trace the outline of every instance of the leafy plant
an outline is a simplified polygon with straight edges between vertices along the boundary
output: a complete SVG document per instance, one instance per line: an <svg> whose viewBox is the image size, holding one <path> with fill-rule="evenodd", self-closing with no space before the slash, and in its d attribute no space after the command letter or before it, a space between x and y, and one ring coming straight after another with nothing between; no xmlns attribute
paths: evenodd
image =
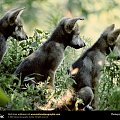
<svg viewBox="0 0 120 120"><path fill-rule="evenodd" d="M34 35L27 40L21 41L19 42L11 38L8 41L8 45L9 47L7 52L4 57L1 65L0 66L0 86L8 97L9 97L9 101L7 105L2 107L2 109L7 110L36 110L39 108L35 106L40 106L46 104L53 97L57 100L66 92L74 81L71 79L67 73L67 68L80 56L82 49L78 50L75 50L69 47L65 50L65 55L63 61L59 67L56 72L55 80L55 84L56 88L55 90L51 92L46 86L47 81L44 83L40 83L35 87L31 85L27 85L27 90L21 89L20 86L20 80L18 85L14 84L13 85L13 80L17 78L13 75L13 73L16 68L24 58L40 47L44 41L48 38L50 34L41 30L37 29L34 30ZM120 109L119 98L120 98L119 94L120 90L119 91L120 83L120 73L119 62L114 61L114 57L113 54L109 54L111 55L107 57L108 61L106 65L104 66L99 84L98 83L97 95L99 99L98 101L99 101L97 105L99 110L118 110ZM86 42L87 47L90 46L90 39L83 36L83 37ZM54 105L53 103L53 107L55 107Z"/></svg>
<svg viewBox="0 0 120 120"><path fill-rule="evenodd" d="M120 96L119 94L120 80L120 66L119 62L115 60L115 57L113 53L111 53L108 57L108 59L107 57L108 62L104 67L102 71L102 74L98 88L98 95L99 99L98 102L99 100L98 105L98 109L103 110L118 110L120 109L120 105L118 101Z"/></svg>

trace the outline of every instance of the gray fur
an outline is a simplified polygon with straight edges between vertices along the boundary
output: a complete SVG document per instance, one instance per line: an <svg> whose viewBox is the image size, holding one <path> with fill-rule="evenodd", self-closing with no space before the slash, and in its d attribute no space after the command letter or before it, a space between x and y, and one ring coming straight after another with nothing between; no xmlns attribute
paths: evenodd
<svg viewBox="0 0 120 120"><path fill-rule="evenodd" d="M61 19L61 20L54 31L53 32L48 40L34 52L22 61L14 73L16 75L21 79L23 83L24 78L27 76L33 75L34 72L35 79L36 82L47 80L49 76L50 77L49 81L49 85L50 87L54 87L54 80L56 71L58 67L62 61L64 57L64 51L67 46L70 46L77 49L85 46L85 44L81 39L79 35L79 28L77 24L75 23L81 18L74 19L76 18L67 18L65 17ZM35 74L40 74L39 77L36 75ZM77 40L73 38L76 38L73 36L76 36ZM74 25L73 23L74 21Z"/></svg>
<svg viewBox="0 0 120 120"><path fill-rule="evenodd" d="M18 40L22 40L27 39L27 35L25 33L23 29L22 24L20 20L20 18L18 18L18 16L23 9L11 9L13 10L9 10L0 20L0 64L5 53L7 48L7 44L6 42L8 38L9 37L11 36L17 39Z"/></svg>
<svg viewBox="0 0 120 120"><path fill-rule="evenodd" d="M94 109L95 107L95 99L93 99L94 97L96 85L98 81L100 76L101 70L102 69L105 62L106 56L110 53L110 49L113 50L116 43L117 38L120 33L120 29L118 29L114 30L114 24L112 24L112 25L106 28L94 45L84 52L80 58L75 61L72 65L70 71L69 69L69 74L70 72L72 78L75 80L76 84L73 84L73 86L74 90L79 98L83 99L84 105L80 106L82 110L82 108L87 107L92 101L92 105ZM76 73L72 71L76 70L74 69L77 69ZM83 91L84 89L84 93ZM89 90L90 89L92 90Z"/></svg>

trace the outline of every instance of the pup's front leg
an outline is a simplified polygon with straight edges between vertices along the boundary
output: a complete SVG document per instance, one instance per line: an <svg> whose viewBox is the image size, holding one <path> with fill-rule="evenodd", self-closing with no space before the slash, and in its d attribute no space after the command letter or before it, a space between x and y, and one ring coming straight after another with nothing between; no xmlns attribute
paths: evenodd
<svg viewBox="0 0 120 120"><path fill-rule="evenodd" d="M51 70L49 70L48 81L48 88L53 89L55 88L54 82L55 76L55 71Z"/></svg>

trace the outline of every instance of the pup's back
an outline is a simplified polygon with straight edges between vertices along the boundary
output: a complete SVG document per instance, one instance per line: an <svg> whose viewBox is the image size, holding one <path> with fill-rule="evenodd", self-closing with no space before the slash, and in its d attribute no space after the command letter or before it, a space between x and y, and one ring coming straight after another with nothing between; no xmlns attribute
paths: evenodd
<svg viewBox="0 0 120 120"><path fill-rule="evenodd" d="M14 73L16 75L22 80L27 76L32 77L32 75L36 78L36 82L38 81L42 81L47 80L48 74L49 76L49 71L51 70L55 71L57 66L59 65L55 65L60 63L62 58L63 58L63 50L59 49L59 47L57 47L58 51L57 52L59 53L56 53L55 49L54 51L55 47L55 43L53 46L53 43L49 43L49 45L45 44L41 46L34 52L23 60L20 65L19 65ZM56 57L57 56L59 57Z"/></svg>

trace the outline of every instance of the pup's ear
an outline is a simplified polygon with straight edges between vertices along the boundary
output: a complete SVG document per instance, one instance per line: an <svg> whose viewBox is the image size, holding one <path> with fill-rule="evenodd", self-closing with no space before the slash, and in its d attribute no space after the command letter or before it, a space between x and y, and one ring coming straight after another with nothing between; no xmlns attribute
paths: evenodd
<svg viewBox="0 0 120 120"><path fill-rule="evenodd" d="M80 17L77 17L68 19L67 20L64 27L66 32L69 33L71 33L74 27L75 23L79 20L83 20L85 19Z"/></svg>
<svg viewBox="0 0 120 120"><path fill-rule="evenodd" d="M9 11L8 10L7 16L8 14L8 21L10 25L14 24L16 19L17 19L18 15L20 15L25 8L16 8L18 9L13 9Z"/></svg>
<svg viewBox="0 0 120 120"><path fill-rule="evenodd" d="M113 24L109 26L103 31L102 35L104 36L108 35L108 33L112 32L114 30L115 24Z"/></svg>
<svg viewBox="0 0 120 120"><path fill-rule="evenodd" d="M115 41L116 41L118 36L119 36L120 32L120 29L117 29L108 34L108 38L113 38L114 40Z"/></svg>

